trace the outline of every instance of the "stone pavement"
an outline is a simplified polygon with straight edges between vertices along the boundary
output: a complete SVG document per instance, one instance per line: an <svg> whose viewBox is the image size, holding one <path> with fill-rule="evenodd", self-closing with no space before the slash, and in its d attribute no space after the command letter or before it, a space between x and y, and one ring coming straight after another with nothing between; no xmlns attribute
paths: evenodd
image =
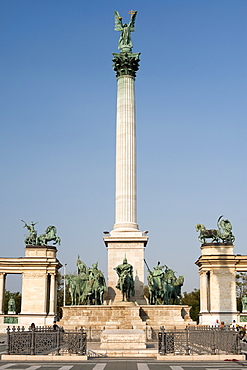
<svg viewBox="0 0 247 370"><path fill-rule="evenodd" d="M233 362L229 363L223 361L221 362L206 362L180 363L182 362L174 363L169 363L159 362L142 359L135 360L131 359L120 360L114 359L115 360L105 359L95 361L94 359L86 362L82 362L74 364L72 363L54 363L25 362L11 363L0 361L0 370L224 370L232 370L236 369L243 370L247 368L247 363L246 361L238 363Z"/></svg>

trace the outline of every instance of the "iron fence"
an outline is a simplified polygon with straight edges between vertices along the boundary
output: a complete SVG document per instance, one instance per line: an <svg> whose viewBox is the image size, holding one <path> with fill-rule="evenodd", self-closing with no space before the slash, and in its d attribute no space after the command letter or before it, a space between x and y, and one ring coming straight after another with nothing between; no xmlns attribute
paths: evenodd
<svg viewBox="0 0 247 370"><path fill-rule="evenodd" d="M101 340L101 335L104 329L96 329L89 327L87 328L83 328L83 331L86 333L87 337L87 342L100 342Z"/></svg>
<svg viewBox="0 0 247 370"><path fill-rule="evenodd" d="M9 326L7 329L7 354L29 355L50 354L60 355L61 354L72 354L85 355L87 348L87 335L83 330L66 332L62 329L54 330L50 328L39 327L34 329L29 328L26 332L24 327L12 327L12 331Z"/></svg>
<svg viewBox="0 0 247 370"><path fill-rule="evenodd" d="M147 326L146 329L146 341L149 342L153 342L157 343L159 336L159 331L160 331L159 329L155 329L149 326Z"/></svg>
<svg viewBox="0 0 247 370"><path fill-rule="evenodd" d="M227 330L221 330L213 328L191 330L189 327L184 330L167 331L162 327L158 335L158 350L160 354L188 355L199 354L197 355L210 354L212 355L217 354L238 354L241 352L240 343L240 337L238 332Z"/></svg>

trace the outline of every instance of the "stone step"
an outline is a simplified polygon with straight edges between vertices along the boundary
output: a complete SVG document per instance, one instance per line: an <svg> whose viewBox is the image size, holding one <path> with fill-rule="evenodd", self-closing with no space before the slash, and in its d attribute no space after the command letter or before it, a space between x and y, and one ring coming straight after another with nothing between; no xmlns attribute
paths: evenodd
<svg viewBox="0 0 247 370"><path fill-rule="evenodd" d="M102 349L98 349L93 352L97 355L111 357L124 357L126 358L131 357L144 358L153 357L151 358L157 357L158 353L157 349L118 349L112 350L108 349L104 350ZM90 352L89 355L90 357Z"/></svg>

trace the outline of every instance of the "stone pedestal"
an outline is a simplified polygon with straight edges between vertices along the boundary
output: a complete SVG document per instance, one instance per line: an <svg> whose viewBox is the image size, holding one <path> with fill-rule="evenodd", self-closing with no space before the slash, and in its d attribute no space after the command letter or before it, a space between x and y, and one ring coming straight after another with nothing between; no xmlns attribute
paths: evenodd
<svg viewBox="0 0 247 370"><path fill-rule="evenodd" d="M222 321L226 324L230 324L234 320L238 321L238 314L236 304L236 266L237 260L233 252L233 245L221 243L206 243L201 245L201 250L202 254L196 263L199 267L200 281L200 310L199 323L203 325L214 325L217 320Z"/></svg>
<svg viewBox="0 0 247 370"><path fill-rule="evenodd" d="M107 329L132 329L143 330L149 328L159 329L161 325L168 329L180 328L184 328L189 324L194 326L195 322L192 322L189 315L190 307L186 305L175 305L169 306L165 305L155 306L148 305L140 306L133 302L120 302L122 303L112 305L92 306L67 306L63 307L63 317L59 324L66 329L73 329L82 327L100 330Z"/></svg>
<svg viewBox="0 0 247 370"><path fill-rule="evenodd" d="M102 332L101 336L101 340L100 349L120 350L123 349L146 349L146 339L144 330L132 329L107 329Z"/></svg>
<svg viewBox="0 0 247 370"><path fill-rule="evenodd" d="M110 304L118 303L122 301L122 294L120 290L116 288L117 283L118 279L118 275L114 269L117 265L122 264L125 255L129 264L133 265L133 276L135 288L135 296L130 299L135 301L139 304L146 304L143 287L144 287L144 249L148 240L147 236L142 236L142 232L136 232L137 236L132 236L132 232L130 236L106 237L105 236L104 241L108 250L108 294L107 299Z"/></svg>

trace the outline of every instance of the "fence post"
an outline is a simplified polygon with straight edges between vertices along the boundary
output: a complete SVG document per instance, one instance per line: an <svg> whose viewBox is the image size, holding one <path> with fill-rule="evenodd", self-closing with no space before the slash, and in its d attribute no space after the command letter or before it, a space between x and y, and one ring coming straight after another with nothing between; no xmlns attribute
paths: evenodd
<svg viewBox="0 0 247 370"><path fill-rule="evenodd" d="M56 332L57 346L56 351L56 355L60 355L60 328L57 328Z"/></svg>
<svg viewBox="0 0 247 370"><path fill-rule="evenodd" d="M236 336L237 340L236 338L237 342L237 349L236 347L237 351L237 354L241 354L241 350L240 337L238 332L237 331Z"/></svg>
<svg viewBox="0 0 247 370"><path fill-rule="evenodd" d="M31 328L31 336L30 340L31 338L30 353L31 355L35 355L35 333L34 328Z"/></svg>
<svg viewBox="0 0 247 370"><path fill-rule="evenodd" d="M216 353L216 343L215 339L216 333L216 329L212 328L211 331L212 329L212 342L211 351L211 355L215 355Z"/></svg>
<svg viewBox="0 0 247 370"><path fill-rule="evenodd" d="M10 352L10 327L8 326L6 330L7 330L7 353L9 356Z"/></svg>
<svg viewBox="0 0 247 370"><path fill-rule="evenodd" d="M186 328L186 342L185 353L186 355L190 355L189 339L189 330L187 326Z"/></svg>
<svg viewBox="0 0 247 370"><path fill-rule="evenodd" d="M164 355L165 355L165 339L164 326L162 326L161 329L162 336L161 337L161 354Z"/></svg>
<svg viewBox="0 0 247 370"><path fill-rule="evenodd" d="M81 339L80 337L81 341L81 346L80 351L81 355L86 355L87 342L86 340L87 336L86 338L86 331L85 333L83 327L81 327L80 331L81 333L80 332Z"/></svg>

